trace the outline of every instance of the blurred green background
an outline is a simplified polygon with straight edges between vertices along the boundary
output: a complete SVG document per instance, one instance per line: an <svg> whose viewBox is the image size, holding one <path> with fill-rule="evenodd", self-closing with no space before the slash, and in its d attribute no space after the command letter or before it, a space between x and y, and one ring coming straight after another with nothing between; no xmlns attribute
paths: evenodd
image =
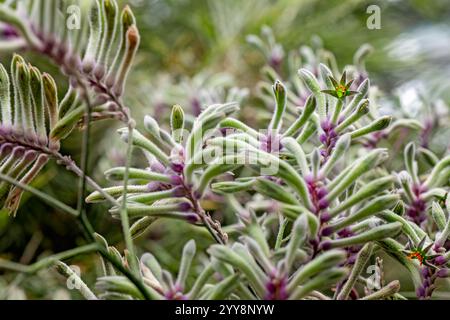
<svg viewBox="0 0 450 320"><path fill-rule="evenodd" d="M248 34L259 34L262 26L267 25L273 29L277 42L283 45L285 53L310 44L315 35L322 39L324 47L335 54L340 68L351 62L354 53L363 43L369 43L376 49L366 62L373 83L389 94L395 94L399 89L404 92L411 87L425 88L426 94L433 98L440 98L448 104L450 100L450 0L386 0L382 1L368 0L277 0L128 0L121 3L130 5L136 16L141 36L141 45L126 91L126 100L140 127L143 114L167 114L169 105L175 101L183 106L189 105L201 86L209 81L197 75L224 73L233 86L248 88L252 97L257 83L261 79L260 68L266 63L262 54L244 40ZM0 257L29 264L50 252L57 252L71 248L82 242L82 235L74 220L27 194L16 218L0 215ZM65 290L65 280L46 270L35 276L26 276L0 272L0 298L10 297L34 299L79 297L76 292ZM93 124L89 172L101 185L108 185L103 176L104 170L123 161L124 146L115 133L117 123L102 122ZM181 247L192 235L189 228L181 227L176 223L158 223L145 238L139 239L140 253L150 250L171 270L176 271L176 258L180 255ZM51 162L35 181L34 186L75 208L77 199L77 178ZM88 205L88 215L96 230L111 242L121 246L120 224L109 216L105 205ZM41 57L25 53L26 58L42 70L51 73L57 80L62 96L68 83L58 70ZM80 155L81 135L78 131L63 143L62 152L78 160ZM94 283L96 266L91 259L80 257L72 262L82 267L82 276L90 284ZM365 24L369 14L365 11L370 4L381 8L381 29L369 30ZM1 53L1 63L8 65L11 54ZM249 99L250 107L257 102Z"/></svg>

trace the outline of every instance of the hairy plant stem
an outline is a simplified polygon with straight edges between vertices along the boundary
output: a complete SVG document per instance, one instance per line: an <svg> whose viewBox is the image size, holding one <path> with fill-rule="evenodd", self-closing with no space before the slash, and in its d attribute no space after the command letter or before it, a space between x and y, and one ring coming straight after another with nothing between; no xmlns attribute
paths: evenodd
<svg viewBox="0 0 450 320"><path fill-rule="evenodd" d="M141 278L137 276L136 275L135 273L129 270L113 257L106 249L100 247L99 252L105 259L106 259L118 270L126 276L137 288L147 301L148 300L153 300L153 298L147 287L144 284Z"/></svg>
<svg viewBox="0 0 450 320"><path fill-rule="evenodd" d="M36 151L39 153L46 154L56 160L58 164L65 166L67 170L72 172L76 174L80 179L83 175L83 170L72 160L70 156L63 155L57 150L52 149L45 147L32 144L26 141L22 141L10 140L6 137L1 137L6 141L12 144L26 147L27 149L31 149ZM88 184L102 195L107 200L114 205L119 205L118 201L107 193L91 178L87 175L85 175L85 179Z"/></svg>
<svg viewBox="0 0 450 320"><path fill-rule="evenodd" d="M220 227L218 223L213 221L211 217L207 214L201 206L196 198L192 193L192 190L185 185L185 189L187 190L188 198L191 202L194 210L200 218L202 222L208 231L212 236L217 243L222 244L226 244L228 239L226 235Z"/></svg>
<svg viewBox="0 0 450 320"><path fill-rule="evenodd" d="M129 125L130 121L134 120L132 119L129 113L129 108L128 108L124 105L123 104L120 98L119 98L113 93L105 86L99 82L93 77L88 77L89 84L108 96L109 100L117 105L123 116L123 117L122 121L128 125Z"/></svg>
<svg viewBox="0 0 450 320"><path fill-rule="evenodd" d="M42 259L30 265L25 265L1 259L0 260L0 269L5 269L23 273L32 274L44 268L51 266L55 262L59 260L63 260L82 254L98 251L100 248L97 243L91 243L86 245L75 248L52 255Z"/></svg>
<svg viewBox="0 0 450 320"><path fill-rule="evenodd" d="M67 170L72 172L76 174L80 179L83 175L83 172L72 159L68 156L63 155L58 152L48 153L57 160L60 164L65 166ZM91 178L87 175L85 175L85 179L87 183L95 190L99 192L102 196L112 204L118 206L119 202L113 197L107 193L103 191L103 189Z"/></svg>
<svg viewBox="0 0 450 320"><path fill-rule="evenodd" d="M49 57L51 61L62 69L67 75L76 79L77 83L82 84L86 89L86 85L89 85L91 87L95 87L97 91L108 96L109 101L115 103L118 107L123 116L122 121L127 124L130 122L131 118L129 114L129 109L123 105L122 101L107 87L94 77L88 74L79 71L79 66L75 66L67 62L72 59L67 59L62 58L56 54L56 50L46 50L44 45L44 48L32 47L32 50L45 55ZM74 60L82 61L81 57L77 57Z"/></svg>
<svg viewBox="0 0 450 320"><path fill-rule="evenodd" d="M53 206L73 216L78 217L78 212L69 206L50 196L40 191L29 185L24 184L17 180L1 173L0 174L0 179L12 184L21 189L29 192L35 195L44 201Z"/></svg>
<svg viewBox="0 0 450 320"><path fill-rule="evenodd" d="M84 117L86 125L85 129L83 133L82 147L81 166L81 175L79 185L78 195L77 208L81 222L87 232L88 236L93 238L94 231L90 223L86 214L85 206L86 180L87 173L88 168L89 148L90 129L91 107L91 102L86 87L82 86L83 91L82 95L86 103L86 108Z"/></svg>
<svg viewBox="0 0 450 320"><path fill-rule="evenodd" d="M129 218L127 212L127 200L126 202L129 173L129 169L131 160L133 144L132 145L133 138L132 140L134 126L131 120L128 124L128 136L125 168L123 184L123 189L122 198L124 199L121 204L120 211L120 215L123 232L124 236L125 244L130 255L130 262L129 260L131 270L137 274L139 274L139 266L137 265L134 247L131 235L130 230Z"/></svg>

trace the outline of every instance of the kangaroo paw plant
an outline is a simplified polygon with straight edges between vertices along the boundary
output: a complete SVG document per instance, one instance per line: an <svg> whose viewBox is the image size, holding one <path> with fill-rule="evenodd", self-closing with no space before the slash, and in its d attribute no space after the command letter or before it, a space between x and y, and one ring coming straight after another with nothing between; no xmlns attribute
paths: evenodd
<svg viewBox="0 0 450 320"><path fill-rule="evenodd" d="M56 83L49 74L43 73L14 53L9 72L0 64L0 205L15 217L24 190L72 217L74 225L81 226L84 238L80 246L44 257L31 264L24 264L0 257L0 269L6 275L13 272L32 274L49 267L74 282L81 296L87 299L259 299L270 300L309 299L320 300L433 298L435 293L448 292L450 256L450 157L448 149L432 150L428 142L432 134L428 122L400 117L397 112L385 112L379 89L370 82L364 59L374 49L366 44L356 52L353 64L340 68L331 52L325 50L319 38L314 38L312 46L289 52L277 43L270 27L264 27L260 36L252 35L246 39L262 52L266 61L260 82L252 90L240 89L221 77L193 77L192 85L177 85L179 101L170 108L174 99L158 96L158 112L135 119L123 101L126 80L140 42L135 19L128 5L120 10L115 0L79 1L6 1L0 5L0 20L10 29L3 35L2 48L34 51L58 66L70 85L60 101ZM97 183L88 175L87 164L91 124L100 119L117 120L122 126L111 139L121 139L125 145L122 165L113 166L104 173L107 183ZM45 164L53 160L81 178L76 209L33 187L32 183ZM103 213L104 221L120 220L123 242L99 234L92 226L88 213L91 206ZM83 132L83 152L80 166L59 148L77 125ZM73 257L87 254L98 266L95 281L88 281L67 264ZM149 242L157 228L175 227L177 247L138 245ZM246 103L258 105L250 116L240 112ZM448 118L435 123L448 127Z"/></svg>

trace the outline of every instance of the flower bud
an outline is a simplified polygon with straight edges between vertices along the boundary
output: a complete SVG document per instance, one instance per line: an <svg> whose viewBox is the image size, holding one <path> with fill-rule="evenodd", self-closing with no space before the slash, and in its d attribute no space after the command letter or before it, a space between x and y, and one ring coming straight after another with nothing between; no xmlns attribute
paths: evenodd
<svg viewBox="0 0 450 320"><path fill-rule="evenodd" d="M48 110L49 116L49 123L50 129L54 129L58 120L58 99L56 82L54 80L49 74L45 73L42 76L44 89L44 93Z"/></svg>
<svg viewBox="0 0 450 320"><path fill-rule="evenodd" d="M178 143L180 143L182 138L182 135L184 127L184 112L181 106L179 105L174 105L172 109L170 120L170 123L172 135L173 139Z"/></svg>

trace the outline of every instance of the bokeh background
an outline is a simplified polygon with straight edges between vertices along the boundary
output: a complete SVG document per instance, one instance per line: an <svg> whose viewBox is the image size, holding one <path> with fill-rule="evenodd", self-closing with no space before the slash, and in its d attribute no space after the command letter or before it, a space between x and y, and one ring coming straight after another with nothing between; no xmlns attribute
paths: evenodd
<svg viewBox="0 0 450 320"><path fill-rule="evenodd" d="M255 98L256 85L261 79L261 70L266 58L245 40L249 34L260 34L262 26L271 27L277 41L286 52L320 41L324 47L334 53L340 68L351 62L354 53L362 44L370 43L375 51L368 57L366 67L372 80L389 98L384 102L388 105L401 106L412 116L422 101L421 96L444 105L450 103L450 0L386 0L382 1L366 0L130 0L121 3L130 5L136 16L142 40L139 52L126 91L126 101L139 125L145 114L155 115L163 125L172 104L177 103L189 110L207 86L238 87L246 90L248 97L242 103L242 117L252 120L252 109L261 107L261 102ZM0 257L28 264L48 254L69 249L82 242L82 235L74 220L27 194L15 219L0 212ZM0 299L9 298L48 299L80 298L76 292L67 290L64 279L51 270L44 270L33 276L0 272ZM201 240L205 236L175 223L158 223L138 242L139 252L152 251L168 269L175 272L182 245L192 236ZM92 126L92 133L89 172L101 185L107 185L102 173L107 169L122 162L125 149L116 132L117 122L100 122ZM32 185L74 207L77 200L77 178L51 162ZM107 238L109 242L121 247L120 224L109 216L106 205L88 205L88 215L96 230ZM62 95L68 82L57 69L38 56L23 53L32 63L56 78ZM93 258L79 257L70 262L80 266L83 278L89 284L95 283L96 265ZM76 132L62 144L62 151L77 160L80 156L81 134ZM365 11L370 4L381 8L381 29L369 30L365 24L369 14ZM450 132L444 132L436 145L446 147L450 138ZM11 53L1 53L1 63L8 65ZM394 271L386 270L388 278Z"/></svg>

